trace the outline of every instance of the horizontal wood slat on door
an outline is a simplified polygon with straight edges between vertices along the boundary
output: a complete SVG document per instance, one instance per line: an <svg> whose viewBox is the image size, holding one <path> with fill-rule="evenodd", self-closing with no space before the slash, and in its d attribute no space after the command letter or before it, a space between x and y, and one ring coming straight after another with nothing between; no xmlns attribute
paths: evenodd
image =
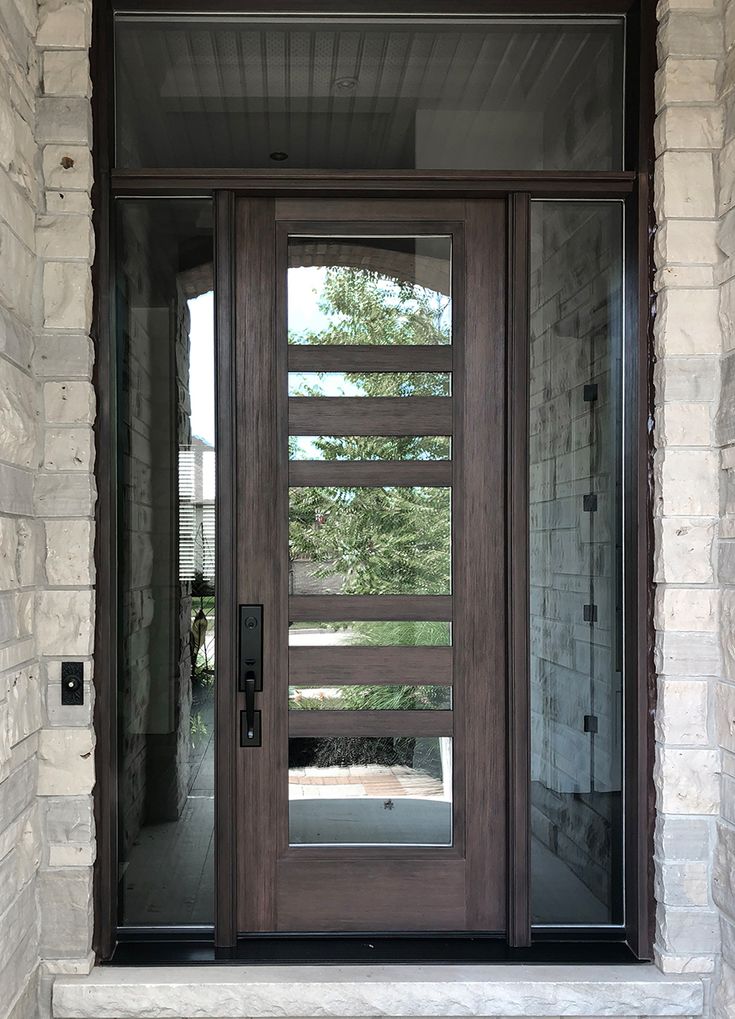
<svg viewBox="0 0 735 1019"><path fill-rule="evenodd" d="M449 460L439 461L292 461L289 465L289 484L294 487L319 486L362 486L366 487L407 486L442 487L451 485L452 465Z"/></svg>
<svg viewBox="0 0 735 1019"><path fill-rule="evenodd" d="M367 684L380 685L398 682L409 685L451 685L453 648L449 647L367 647L336 646L332 647L293 647L289 649L289 683L294 684L346 685Z"/></svg>
<svg viewBox="0 0 735 1019"><path fill-rule="evenodd" d="M289 597L288 615L291 622L347 621L452 621L452 597L448 595L387 595L373 596L351 595L305 595Z"/></svg>
<svg viewBox="0 0 735 1019"><path fill-rule="evenodd" d="M451 736L453 732L453 711L377 710L318 710L314 711L292 710L289 714L289 737L349 736Z"/></svg>
<svg viewBox="0 0 735 1019"><path fill-rule="evenodd" d="M290 397L289 402L289 434L297 435L450 435L452 431L452 401L450 397Z"/></svg>
<svg viewBox="0 0 735 1019"><path fill-rule="evenodd" d="M290 344L288 350L288 367L290 371L381 372L450 372L452 368L452 345L442 345L328 345Z"/></svg>

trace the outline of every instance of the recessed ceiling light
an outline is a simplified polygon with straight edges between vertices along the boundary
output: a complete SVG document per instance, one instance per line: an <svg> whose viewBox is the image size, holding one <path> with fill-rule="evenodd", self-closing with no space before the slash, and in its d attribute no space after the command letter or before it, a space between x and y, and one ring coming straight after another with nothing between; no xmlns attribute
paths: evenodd
<svg viewBox="0 0 735 1019"><path fill-rule="evenodd" d="M358 79L351 77L344 77L335 80L334 85L336 91L344 93L353 91L356 87L358 83Z"/></svg>
<svg viewBox="0 0 735 1019"><path fill-rule="evenodd" d="M270 159L276 161L284 161L288 159L288 154L285 152L279 151L275 151L270 154Z"/></svg>

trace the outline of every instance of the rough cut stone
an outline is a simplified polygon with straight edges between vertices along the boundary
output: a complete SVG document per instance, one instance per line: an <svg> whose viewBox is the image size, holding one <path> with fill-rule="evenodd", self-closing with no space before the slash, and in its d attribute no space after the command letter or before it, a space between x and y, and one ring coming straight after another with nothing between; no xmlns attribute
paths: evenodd
<svg viewBox="0 0 735 1019"><path fill-rule="evenodd" d="M687 749L659 746L654 771L654 777L658 793L658 807L663 813L680 814L717 814L719 801L718 781L719 777L719 753L713 749Z"/></svg>
<svg viewBox="0 0 735 1019"><path fill-rule="evenodd" d="M38 639L46 654L55 656L76 655L86 656L92 654L93 626L93 598L91 592L74 590L59 591L39 591L36 601L36 622Z"/></svg>
<svg viewBox="0 0 735 1019"><path fill-rule="evenodd" d="M712 156L703 152L668 151L659 157L654 182L654 198L657 215L660 219L683 218L713 219L715 212L714 170Z"/></svg>
<svg viewBox="0 0 735 1019"><path fill-rule="evenodd" d="M91 92L88 64L88 56L85 50L56 50L45 52L43 58L43 86L45 95L74 96L89 96Z"/></svg>
<svg viewBox="0 0 735 1019"><path fill-rule="evenodd" d="M45 521L46 547L46 556L45 560L47 580L52 586L74 586L91 585L94 581L94 564L92 556L93 541L91 520L49 520Z"/></svg>
<svg viewBox="0 0 735 1019"><path fill-rule="evenodd" d="M89 266L74 262L47 262L44 266L43 286L44 308L44 325L50 329L88 330L91 316L91 279Z"/></svg>
<svg viewBox="0 0 735 1019"><path fill-rule="evenodd" d="M68 424L77 423L93 424L96 401L93 387L88 382L47 382L43 389L45 414L47 422Z"/></svg>
<svg viewBox="0 0 735 1019"><path fill-rule="evenodd" d="M94 783L94 740L91 731L83 728L43 729L40 734L39 751L38 790L39 796L81 795L90 793Z"/></svg>

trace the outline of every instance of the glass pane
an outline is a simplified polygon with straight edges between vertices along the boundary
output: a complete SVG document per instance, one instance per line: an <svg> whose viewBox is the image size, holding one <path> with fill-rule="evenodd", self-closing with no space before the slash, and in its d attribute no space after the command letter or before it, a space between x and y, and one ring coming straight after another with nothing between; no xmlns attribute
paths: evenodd
<svg viewBox="0 0 735 1019"><path fill-rule="evenodd" d="M309 622L289 623L289 646L295 647L306 646L448 646L452 645L451 623L442 621L341 621L337 622Z"/></svg>
<svg viewBox="0 0 735 1019"><path fill-rule="evenodd" d="M131 15L116 18L117 165L122 166L173 166L330 169L611 170L622 169L623 71L624 20L620 18L537 18L460 19L442 18L320 19L169 18Z"/></svg>
<svg viewBox="0 0 735 1019"><path fill-rule="evenodd" d="M450 489L421 487L359 488L303 488L289 489L289 582L291 594L446 594L450 592L451 551L450 546Z"/></svg>
<svg viewBox="0 0 735 1019"><path fill-rule="evenodd" d="M447 236L397 237L290 237L288 247L288 341L295 344L441 345L451 343L451 238Z"/></svg>
<svg viewBox="0 0 735 1019"><path fill-rule="evenodd" d="M289 396L342 397L399 397L422 396L451 396L451 373L391 372L369 373L315 372L289 372Z"/></svg>
<svg viewBox="0 0 735 1019"><path fill-rule="evenodd" d="M451 687L445 686L414 685L410 686L388 685L373 686L355 685L318 687L310 686L289 686L289 709L294 710L445 710L451 709Z"/></svg>
<svg viewBox="0 0 735 1019"><path fill-rule="evenodd" d="M530 426L530 578L532 722L532 865L534 922L547 924L601 924L622 922L622 694L621 493L622 263L623 209L618 202L541 202L532 204Z"/></svg>
<svg viewBox="0 0 735 1019"><path fill-rule="evenodd" d="M452 739L448 737L320 737L316 738L293 738L289 740L289 841L291 845L338 844L363 845L452 845Z"/></svg>
<svg viewBox="0 0 735 1019"><path fill-rule="evenodd" d="M117 202L116 305L119 358L120 584L119 741L120 916L123 925L213 923L213 805L215 642L215 458L212 203L199 200L121 200Z"/></svg>
<svg viewBox="0 0 735 1019"><path fill-rule="evenodd" d="M447 436L413 436L405 437L383 436L293 436L289 437L289 460L443 460L451 458L451 439Z"/></svg>

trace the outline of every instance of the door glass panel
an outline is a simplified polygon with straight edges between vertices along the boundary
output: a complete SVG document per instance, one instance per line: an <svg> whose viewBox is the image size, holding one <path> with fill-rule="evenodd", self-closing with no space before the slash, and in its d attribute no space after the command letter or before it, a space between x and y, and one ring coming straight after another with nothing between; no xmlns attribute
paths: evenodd
<svg viewBox="0 0 735 1019"><path fill-rule="evenodd" d="M290 436L289 441L289 459L294 460L385 460L389 461L418 460L445 460L451 458L451 440L449 436L321 436Z"/></svg>
<svg viewBox="0 0 735 1019"><path fill-rule="evenodd" d="M448 737L341 737L295 738L289 739L289 841L292 845L452 845L452 739Z"/></svg>
<svg viewBox="0 0 735 1019"><path fill-rule="evenodd" d="M396 237L290 237L288 251L288 339L291 344L344 345L435 345L451 343L451 238L446 236ZM384 395L375 391L369 395Z"/></svg>
<svg viewBox="0 0 735 1019"><path fill-rule="evenodd" d="M388 684L377 686L354 685L317 687L311 685L307 686L289 686L289 710L451 710L451 688L446 686L413 685L405 686Z"/></svg>
<svg viewBox="0 0 735 1019"><path fill-rule="evenodd" d="M622 169L624 19L619 17L458 19L449 18L280 18L146 17L136 14L116 18L116 163L123 167L188 166L287 169L611 170Z"/></svg>
<svg viewBox="0 0 735 1019"><path fill-rule="evenodd" d="M530 378L530 647L532 711L532 897L534 922L545 924L605 924L622 922L622 744L623 720L621 548L622 544L621 411L623 311L622 282L623 210L619 202L554 202L532 203Z"/></svg>
<svg viewBox="0 0 735 1019"><path fill-rule="evenodd" d="M451 373L395 372L367 373L323 372L289 372L289 396L340 397L372 397L451 396Z"/></svg>
<svg viewBox="0 0 735 1019"><path fill-rule="evenodd" d="M116 204L116 321L119 358L118 429L120 447L119 588L120 657L118 699L119 741L118 803L119 807L120 897L119 912L122 925L212 924L214 915L214 688L216 679L215 542L215 481L213 224L210 200L120 200Z"/></svg>
<svg viewBox="0 0 735 1019"><path fill-rule="evenodd" d="M441 621L339 621L335 622L305 622L291 623L289 629L289 647L314 646L450 646L452 642L451 622Z"/></svg>
<svg viewBox="0 0 735 1019"><path fill-rule="evenodd" d="M289 493L290 593L295 595L318 594L447 594L450 590L451 543L450 489L422 487L358 488L292 488Z"/></svg>

